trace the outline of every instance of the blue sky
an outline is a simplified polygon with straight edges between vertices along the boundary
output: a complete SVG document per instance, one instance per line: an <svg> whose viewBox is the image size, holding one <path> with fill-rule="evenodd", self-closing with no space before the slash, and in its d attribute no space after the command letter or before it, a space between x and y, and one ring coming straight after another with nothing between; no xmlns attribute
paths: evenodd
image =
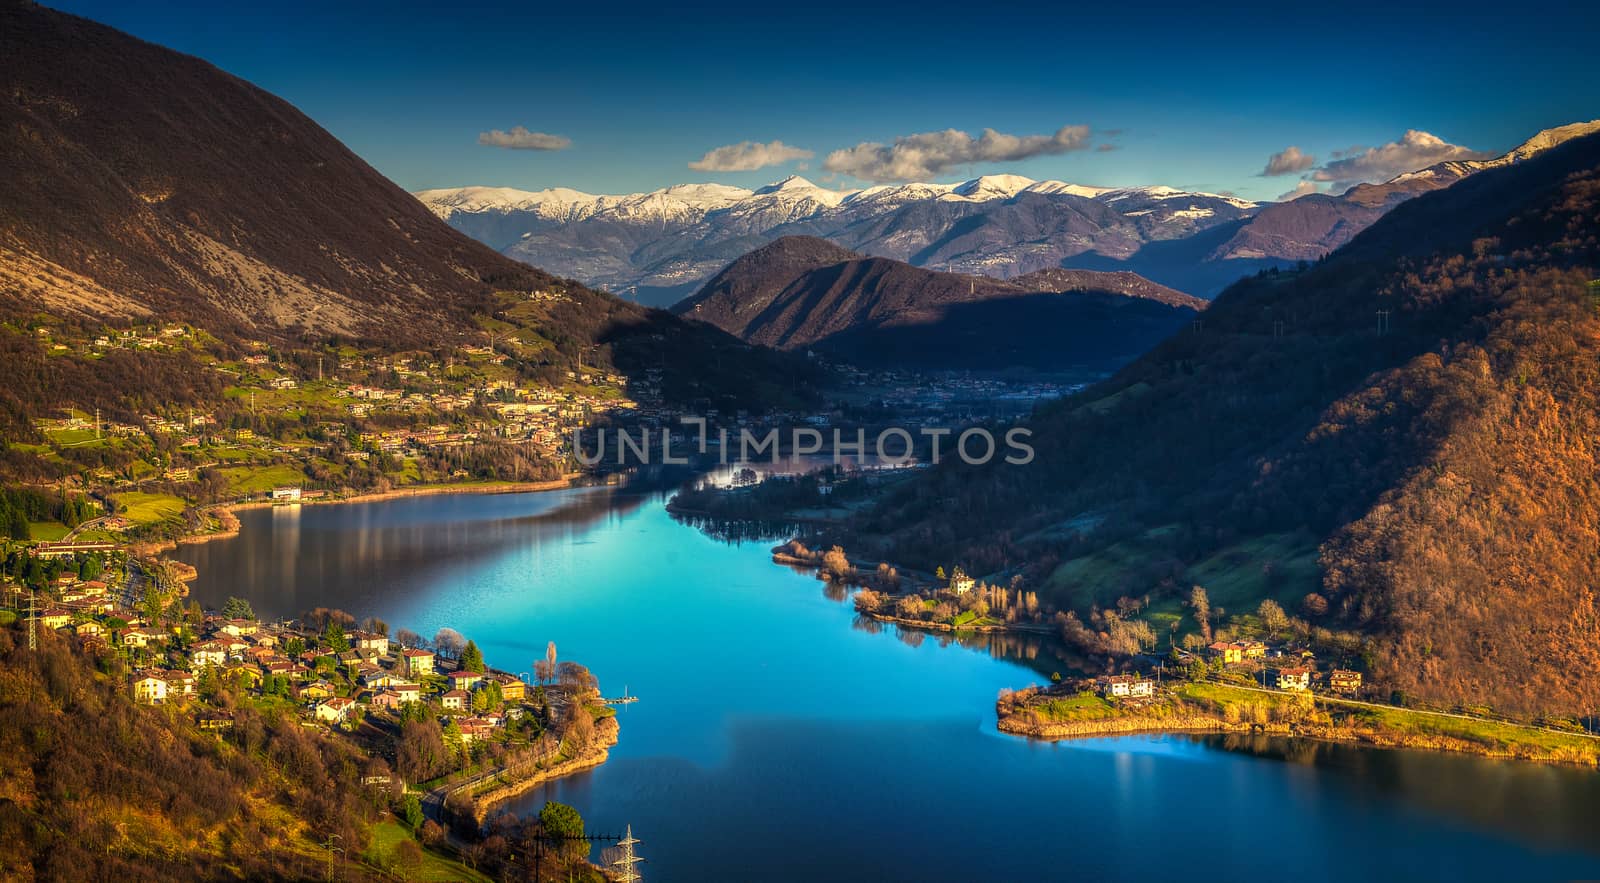
<svg viewBox="0 0 1600 883"><path fill-rule="evenodd" d="M925 3L892 9L866 4L566 4L276 3L249 10L183 0L158 4L60 0L49 4L200 57L288 99L407 190L478 184L620 193L698 180L754 187L796 172L843 188L885 179L887 164L829 160L831 151L944 130L1048 137L1068 126L1088 127L1077 148L956 149L928 167L939 182L1001 172L1109 186L1157 183L1271 199L1320 174L1319 187L1341 186L1337 171L1318 172L1341 151L1395 144L1377 159L1404 162L1407 130L1425 131L1462 150L1499 153L1544 127L1600 116L1600 13L1574 4L1455 4L1426 10L1372 2L1306 5L1110 4L1091 8ZM711 149L747 141L801 148L814 156L750 171L690 170ZM571 140L560 150L506 149L479 144L480 133L518 127ZM1317 161L1284 176L1262 177L1269 156L1293 145Z"/></svg>

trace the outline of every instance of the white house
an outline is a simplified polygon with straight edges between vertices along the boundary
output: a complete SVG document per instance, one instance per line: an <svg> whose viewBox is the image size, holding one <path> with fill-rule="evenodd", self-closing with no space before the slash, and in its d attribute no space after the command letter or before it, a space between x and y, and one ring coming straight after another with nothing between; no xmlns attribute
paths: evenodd
<svg viewBox="0 0 1600 883"><path fill-rule="evenodd" d="M1154 696L1155 683L1150 680L1134 674L1123 674L1102 678L1101 683L1102 694L1109 698L1146 698Z"/></svg>
<svg viewBox="0 0 1600 883"><path fill-rule="evenodd" d="M192 666L197 669L212 665L220 666L226 663L228 656L227 649L217 641L206 641L193 645L190 652L190 658Z"/></svg>
<svg viewBox="0 0 1600 883"><path fill-rule="evenodd" d="M1294 667L1279 670L1277 678L1278 689L1290 691L1306 691L1310 688L1311 669L1304 667Z"/></svg>
<svg viewBox="0 0 1600 883"><path fill-rule="evenodd" d="M949 580L949 588L957 594L964 594L973 590L976 584L974 579L966 574L958 567L953 570Z"/></svg>
<svg viewBox="0 0 1600 883"><path fill-rule="evenodd" d="M156 704L165 702L168 694L168 681L158 672L142 672L133 683L134 697L136 701L147 704Z"/></svg>
<svg viewBox="0 0 1600 883"><path fill-rule="evenodd" d="M324 701L316 706L314 713L317 720L333 724L344 722L355 705L354 700L343 697L334 697Z"/></svg>

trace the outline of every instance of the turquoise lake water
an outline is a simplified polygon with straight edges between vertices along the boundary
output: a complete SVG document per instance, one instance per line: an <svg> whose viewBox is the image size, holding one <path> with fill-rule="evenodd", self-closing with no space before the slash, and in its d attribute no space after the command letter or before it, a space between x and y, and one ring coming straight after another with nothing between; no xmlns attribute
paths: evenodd
<svg viewBox="0 0 1600 883"><path fill-rule="evenodd" d="M193 596L212 607L234 594L248 599L262 616L292 616L316 606L337 607L427 635L446 625L477 641L494 667L525 673L553 639L561 656L590 666L608 696L627 690L642 700L621 710L621 738L604 767L551 784L508 806L532 813L548 798L572 803L596 832L634 827L649 880L757 880L1242 879L1275 880L1554 879L1600 876L1600 776L1591 771L1304 742L1144 736L1042 744L995 732L992 703L999 689L1036 683L1055 665L1048 648L972 646L859 622L848 603L811 576L771 564L767 543L725 544L667 515L662 494L595 488L537 494L420 497L362 504L245 510L239 538L185 547L176 556L200 569Z"/></svg>

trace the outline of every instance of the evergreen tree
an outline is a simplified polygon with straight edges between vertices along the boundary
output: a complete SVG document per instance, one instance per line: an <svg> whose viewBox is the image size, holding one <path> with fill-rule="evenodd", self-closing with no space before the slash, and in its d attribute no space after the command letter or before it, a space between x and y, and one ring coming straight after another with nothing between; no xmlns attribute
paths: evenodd
<svg viewBox="0 0 1600 883"><path fill-rule="evenodd" d="M485 670L483 654L474 642L469 640L461 655L461 666L463 670L482 674Z"/></svg>
<svg viewBox="0 0 1600 883"><path fill-rule="evenodd" d="M229 597L222 608L222 615L228 619L243 619L254 620L258 618L247 600L236 597Z"/></svg>
<svg viewBox="0 0 1600 883"><path fill-rule="evenodd" d="M324 633L324 644L336 653L343 653L351 648L342 628L336 621L329 620Z"/></svg>

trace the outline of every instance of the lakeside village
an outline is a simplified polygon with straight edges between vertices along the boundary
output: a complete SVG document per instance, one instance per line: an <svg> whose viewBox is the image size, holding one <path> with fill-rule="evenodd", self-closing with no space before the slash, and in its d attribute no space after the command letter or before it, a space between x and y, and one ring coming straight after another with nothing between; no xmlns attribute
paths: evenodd
<svg viewBox="0 0 1600 883"><path fill-rule="evenodd" d="M1036 402L1068 393L1078 385L1039 379L1018 382L965 375L922 376L827 365L837 402L812 412L720 413L705 401L690 409L666 404L656 368L632 378L601 368L550 369L530 379L526 364L536 343L508 334L444 352L382 355L330 344L317 351L280 351L263 343L251 343L242 356L222 358L215 340L189 325L157 324L88 332L43 320L10 332L32 336L45 355L106 367L105 383L115 383L114 369L147 371L162 358L204 366L184 394L195 403L114 415L63 403L31 426L33 437L4 445L14 467L37 477L20 486L38 489L37 499L7 501L0 530L14 539L98 542L149 542L230 530L226 506L260 501L309 502L410 488L558 482L617 467L613 457L592 468L574 458L573 433L597 426L635 427L671 434L675 451L692 447L684 419L764 433L770 429L833 425L896 415L907 425L950 426L1024 411Z"/></svg>
<svg viewBox="0 0 1600 883"><path fill-rule="evenodd" d="M1087 617L1056 609L1016 579L1005 585L987 584L956 567L931 573L903 572L886 562L853 562L838 545L821 552L793 539L773 549L775 563L814 570L819 579L854 589L853 603L860 616L907 630L961 635L1012 634L1059 642L1061 658L1082 675L1051 674L1048 683L1001 691L996 706L999 730L1032 738L1055 739L1149 732L1185 732L1294 736L1326 741L1471 753L1499 757L1600 767L1600 739L1579 720L1556 718L1522 721L1505 718L1484 707L1430 708L1369 682L1374 638L1318 626L1312 621L1327 613L1325 598L1308 593L1295 616L1269 598L1247 613L1228 615L1197 585L1184 601L1152 605L1151 599L1121 598L1113 608L1091 610Z"/></svg>
<svg viewBox="0 0 1600 883"><path fill-rule="evenodd" d="M602 699L596 678L580 663L559 659L553 641L529 672L515 673L490 667L475 644L447 627L429 640L371 617L359 625L346 612L318 608L293 621L261 622L245 601L231 598L222 611L206 611L186 600L178 564L143 561L113 549L69 551L13 547L6 556L0 582L0 624L29 648L57 640L93 661L101 676L121 681L129 698L229 740L244 722L284 716L330 739L347 739L370 760L363 783L394 795L393 810L417 841L438 852L480 839L494 804L551 779L600 764L619 735L614 706L633 698Z"/></svg>

